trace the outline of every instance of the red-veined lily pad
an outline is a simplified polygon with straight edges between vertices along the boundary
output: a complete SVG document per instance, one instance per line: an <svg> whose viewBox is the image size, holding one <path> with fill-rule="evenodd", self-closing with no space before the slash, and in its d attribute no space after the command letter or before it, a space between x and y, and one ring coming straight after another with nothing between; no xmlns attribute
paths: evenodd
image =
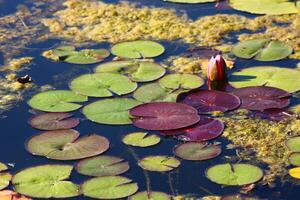
<svg viewBox="0 0 300 200"><path fill-rule="evenodd" d="M148 130L165 130L176 129L186 127L192 125L196 123L200 120L200 116L197 114L197 110L190 106L183 104L179 103L163 102L156 102L152 103L148 103L140 105L135 107L130 110L130 114L135 117L133 120L133 124L138 127Z"/></svg>
<svg viewBox="0 0 300 200"><path fill-rule="evenodd" d="M139 82L146 82L153 81L161 77L165 74L166 70L161 66L158 64L153 62L141 61L129 60L125 60L127 61L114 61L102 64L96 67L95 72L98 73L118 73L127 75L132 81Z"/></svg>
<svg viewBox="0 0 300 200"><path fill-rule="evenodd" d="M184 141L205 141L213 139L220 136L223 132L224 128L224 123L219 120L213 119L211 118L201 117L200 121L196 124L192 126L185 128L175 130L163 131L161 133L168 136L173 135L179 135L177 138Z"/></svg>
<svg viewBox="0 0 300 200"><path fill-rule="evenodd" d="M65 90L53 90L51 91L50 91L39 93L33 96L28 102L28 103L32 108L43 111L50 112L66 112L73 111L78 109L82 106L76 103L79 102L84 102L88 100L89 99L85 96L78 94L74 93L73 91Z"/></svg>
<svg viewBox="0 0 300 200"><path fill-rule="evenodd" d="M51 159L62 160L73 160L80 159L97 155L102 153L106 151L109 147L109 141L105 137L98 135L94 134L86 136L79 138L79 132L72 129L68 129L64 130L48 131L32 137L27 143L26 146L27 150L34 155L43 156Z"/></svg>
<svg viewBox="0 0 300 200"><path fill-rule="evenodd" d="M277 88L282 89L291 93L295 92L300 90L300 70L285 68L270 66L261 66L259 67L255 67L247 68L237 72L234 72L229 78L230 83L233 87L237 88L253 86L268 86Z"/></svg>
<svg viewBox="0 0 300 200"><path fill-rule="evenodd" d="M118 199L127 197L137 192L138 188L138 187L137 183L132 182L132 180L121 176L107 176L103 177L99 177L91 179L85 182L82 186L82 190L84 195L88 197L99 199Z"/></svg>
<svg viewBox="0 0 300 200"><path fill-rule="evenodd" d="M32 200L32 199L19 194L11 190L4 190L0 191L0 199L3 200Z"/></svg>
<svg viewBox="0 0 300 200"><path fill-rule="evenodd" d="M280 60L287 57L288 56L293 52L293 49L289 46L279 41L274 41L266 39L254 39L256 40L243 41L234 46L232 51L235 56L247 59L253 58L253 56L255 60L264 61L271 61Z"/></svg>
<svg viewBox="0 0 300 200"><path fill-rule="evenodd" d="M44 130L51 130L68 129L76 127L80 122L80 120L76 118L69 118L72 117L72 114L66 113L45 113L43 114L42 114L35 116L29 120L29 124L33 127L37 129Z"/></svg>
<svg viewBox="0 0 300 200"><path fill-rule="evenodd" d="M170 74L163 77L163 78L159 80L159 84L165 88L172 89L193 89L201 87L204 83L204 80L200 77L196 75L188 74Z"/></svg>
<svg viewBox="0 0 300 200"><path fill-rule="evenodd" d="M98 73L94 74L85 74L80 76L76 78L71 81L70 86L71 90L79 94L95 97L106 97L113 96L113 92L114 93L118 95L122 95L127 94L132 92L137 88L137 84L136 83L131 81L128 77L119 74L107 73Z"/></svg>
<svg viewBox="0 0 300 200"><path fill-rule="evenodd" d="M124 160L120 158L111 156L99 156L95 157L89 158L79 161L76 166L76 171L81 174L89 176L107 176L118 175L123 173L129 170L129 166L128 162L124 162Z"/></svg>
<svg viewBox="0 0 300 200"><path fill-rule="evenodd" d="M138 165L144 169L150 171L163 172L170 171L176 168L180 165L180 161L173 157L165 156L148 156L139 161Z"/></svg>
<svg viewBox="0 0 300 200"><path fill-rule="evenodd" d="M185 3L189 4L204 3L210 2L214 2L217 0L164 0L164 1L176 3Z"/></svg>
<svg viewBox="0 0 300 200"><path fill-rule="evenodd" d="M293 152L300 152L300 136L297 136L290 138L286 141L286 145L289 150Z"/></svg>
<svg viewBox="0 0 300 200"><path fill-rule="evenodd" d="M82 49L84 50L74 52L68 55L65 55L63 58L59 57L65 62L75 64L92 64L100 62L110 55L110 53L108 50L104 49Z"/></svg>
<svg viewBox="0 0 300 200"><path fill-rule="evenodd" d="M209 168L206 173L207 178L214 182L218 184L225 185L239 186L254 183L260 180L263 176L263 171L259 168L253 165L247 164L231 164L227 163L225 164L219 164Z"/></svg>
<svg viewBox="0 0 300 200"><path fill-rule="evenodd" d="M21 194L31 197L38 198L65 198L74 197L80 195L80 190L79 186L69 181L66 181L70 176L73 166L67 165L42 165L40 166L30 167L19 172L13 176L12 182L16 191Z"/></svg>
<svg viewBox="0 0 300 200"><path fill-rule="evenodd" d="M129 196L129 200L171 200L171 199L170 195L167 194L162 192L150 191L142 191L144 192L139 192L130 197Z"/></svg>
<svg viewBox="0 0 300 200"><path fill-rule="evenodd" d="M296 166L300 166L300 153L298 152L294 152L296 153L292 153L289 157L289 163Z"/></svg>
<svg viewBox="0 0 300 200"><path fill-rule="evenodd" d="M111 49L112 54L116 55L116 56L128 58L148 58L155 57L160 55L165 51L164 47L160 44L156 42L143 40L136 40L138 41L134 41L122 42L114 45Z"/></svg>
<svg viewBox="0 0 300 200"><path fill-rule="evenodd" d="M272 109L267 109L261 112L256 114L256 116L258 116L264 119L269 119L275 121L281 121L289 118L294 115L293 114L292 112L284 109L276 108L270 108Z"/></svg>
<svg viewBox="0 0 300 200"><path fill-rule="evenodd" d="M181 93L185 92L188 90L183 90L181 89L173 91L174 90L163 88L160 84L156 83L150 83L140 87L133 93L133 97L137 100L145 103L156 102L176 102L177 96Z"/></svg>
<svg viewBox="0 0 300 200"><path fill-rule="evenodd" d="M175 155L185 160L191 160L195 161L206 160L214 158L221 154L222 151L220 146L214 145L208 145L207 143L193 142L186 142L188 143L183 143L175 147Z"/></svg>
<svg viewBox="0 0 300 200"><path fill-rule="evenodd" d="M7 172L2 172L8 169L6 165L0 162L0 190L1 190L7 187L9 184L12 177L12 175L11 174Z"/></svg>
<svg viewBox="0 0 300 200"><path fill-rule="evenodd" d="M197 91L194 91L186 93L182 93L184 94L178 96L178 101L185 104L189 105L197 109L199 113L207 113L215 111L219 111L224 112L238 108L240 105L240 100L237 96L224 92L220 91L208 90L201 90Z"/></svg>
<svg viewBox="0 0 300 200"><path fill-rule="evenodd" d="M135 133L131 133L124 136L122 140L123 142L124 143L128 145L140 147L146 147L155 145L159 143L161 138L156 135L149 135L145 132L133 132Z"/></svg>
<svg viewBox="0 0 300 200"><path fill-rule="evenodd" d="M235 89L232 93L240 98L242 103L240 107L245 109L252 110L263 110L273 108L283 108L289 105L290 101L289 99L290 95L289 93L283 90L277 88L262 86L255 86L253 87L247 87L243 88Z"/></svg>
<svg viewBox="0 0 300 200"><path fill-rule="evenodd" d="M83 114L90 120L94 122L105 124L117 125L122 124L130 124L132 123L130 113L129 115L129 110L134 107L140 104L141 103L137 101L129 98L115 98L113 99L107 99L94 102L88 105L83 108Z"/></svg>

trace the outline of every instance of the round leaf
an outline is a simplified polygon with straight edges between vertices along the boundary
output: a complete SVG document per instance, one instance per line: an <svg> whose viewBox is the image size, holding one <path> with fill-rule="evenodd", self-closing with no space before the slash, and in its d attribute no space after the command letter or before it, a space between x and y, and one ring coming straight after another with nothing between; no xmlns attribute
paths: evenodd
<svg viewBox="0 0 300 200"><path fill-rule="evenodd" d="M99 199L115 199L124 198L129 196L135 193L138 189L138 185L131 180L127 178L120 176L107 176L103 177L99 177L91 179L85 182L82 186L82 190L84 195L88 197Z"/></svg>
<svg viewBox="0 0 300 200"><path fill-rule="evenodd" d="M300 152L300 136L296 136L294 137L293 137L289 139L286 141L286 145L290 151L295 152Z"/></svg>
<svg viewBox="0 0 300 200"><path fill-rule="evenodd" d="M227 163L225 164L220 164L209 168L206 173L207 178L214 182L218 184L227 185L237 186L250 184L258 181L263 177L263 173L261 169L255 166L247 164L231 164Z"/></svg>
<svg viewBox="0 0 300 200"><path fill-rule="evenodd" d="M79 196L80 192L79 186L78 186L71 182L65 180L69 178L73 167L69 165L44 165L28 168L19 172L13 177L12 182L16 191L21 194L36 198L65 198Z"/></svg>
<svg viewBox="0 0 300 200"><path fill-rule="evenodd" d="M293 153L289 156L289 160L290 164L297 166L300 166L300 154L298 151L297 153Z"/></svg>
<svg viewBox="0 0 300 200"><path fill-rule="evenodd" d="M221 150L220 146L213 145L209 145L204 143L192 142L187 142L189 143L184 143L177 146L176 146L175 150L175 154L179 157L186 160L191 160L195 161L212 159L212 158L216 157L221 154L222 150Z"/></svg>
<svg viewBox="0 0 300 200"><path fill-rule="evenodd" d="M152 41L148 41L138 40L136 41L132 41L119 43L114 45L111 49L112 54L113 54L120 57L131 58L148 58L155 57L161 55L164 51L164 47L158 43Z"/></svg>
<svg viewBox="0 0 300 200"><path fill-rule="evenodd" d="M139 161L138 165L144 169L150 171L154 171L161 172L170 171L176 168L180 165L180 161L173 157L163 156L148 156Z"/></svg>
<svg viewBox="0 0 300 200"><path fill-rule="evenodd" d="M235 56L243 58L249 59L254 57L255 60L264 61L273 61L280 60L287 57L288 56L293 52L293 49L289 46L279 41L271 41L267 39L254 39L256 40L252 40L241 42L234 46L232 51Z"/></svg>
<svg viewBox="0 0 300 200"><path fill-rule="evenodd" d="M97 97L108 97L113 95L112 92L118 95L120 95L127 94L132 92L137 88L137 84L129 80L129 78L125 76L119 74L107 73L98 73L96 74L88 74L82 75L78 77L71 81L70 86L71 90L72 90L77 93L88 96Z"/></svg>
<svg viewBox="0 0 300 200"><path fill-rule="evenodd" d="M2 172L4 173L0 173L0 190L4 189L5 188L10 184L10 180L12 179L12 175L9 173Z"/></svg>
<svg viewBox="0 0 300 200"><path fill-rule="evenodd" d="M79 119L75 118L70 118L72 115L68 113L44 113L46 114L42 114L35 116L29 120L29 124L33 127L37 129L44 130L51 130L68 129L76 127L80 122Z"/></svg>
<svg viewBox="0 0 300 200"><path fill-rule="evenodd" d="M86 136L79 138L79 134L76 130L68 129L65 130L48 131L38 135L34 136L27 142L26 147L28 151L34 155L44 156L51 159L62 160L73 160L80 159L97 155L102 153L106 151L109 147L109 141L104 137L94 134Z"/></svg>
<svg viewBox="0 0 300 200"><path fill-rule="evenodd" d="M128 145L140 147L146 147L155 145L159 143L161 138L156 135L148 135L147 133L143 132L135 132L133 133L128 134L123 138L122 142Z"/></svg>
<svg viewBox="0 0 300 200"><path fill-rule="evenodd" d="M91 64L100 62L110 55L110 52L105 49L99 49L95 50L91 49L84 49L78 52L70 54L72 55L68 55L62 60L65 62L75 64Z"/></svg>
<svg viewBox="0 0 300 200"><path fill-rule="evenodd" d="M234 87L238 88L252 86L268 86L277 88L282 89L291 93L295 92L300 90L300 71L295 69L283 68L271 66L261 66L259 67L253 67L244 69L238 72L234 72L230 78L229 77L230 84Z"/></svg>
<svg viewBox="0 0 300 200"><path fill-rule="evenodd" d="M161 77L165 74L166 70L161 66L158 64L151 62L139 61L131 60L127 60L125 61L114 61L102 64L96 67L95 72L98 73L116 73L125 74L129 76L132 81L139 82L147 82L155 80Z"/></svg>
<svg viewBox="0 0 300 200"><path fill-rule="evenodd" d="M8 168L6 164L0 162L0 172L3 171L7 170Z"/></svg>
<svg viewBox="0 0 300 200"><path fill-rule="evenodd" d="M74 102L84 102L88 100L86 96L83 96L67 90L53 90L51 91L50 91L39 93L33 96L28 102L28 103L32 108L43 111L50 112L67 112L79 109L82 106Z"/></svg>
<svg viewBox="0 0 300 200"><path fill-rule="evenodd" d="M147 192L149 191L143 191L145 192L140 192L133 195L134 196L129 197L129 200L169 200L172 198L169 195L162 192L151 191Z"/></svg>
<svg viewBox="0 0 300 200"><path fill-rule="evenodd" d="M116 98L112 99L108 99L97 101L88 105L83 108L83 114L90 120L94 122L105 124L117 125L118 124L130 124L132 123L130 114L129 113L129 109L130 109L140 104L141 103L137 101L132 99L126 98Z"/></svg>
<svg viewBox="0 0 300 200"><path fill-rule="evenodd" d="M187 74L169 74L171 75L166 75L166 76L159 80L159 82L163 87L171 89L193 89L201 87L204 83L204 80L200 77L195 75Z"/></svg>
<svg viewBox="0 0 300 200"><path fill-rule="evenodd" d="M123 173L129 170L129 166L128 162L124 162L123 159L117 157L109 156L99 156L91 158L90 158L79 161L76 166L76 171L81 174L91 176L107 176L118 175Z"/></svg>
<svg viewBox="0 0 300 200"><path fill-rule="evenodd" d="M293 168L289 170L289 175L293 177L294 178L300 179L300 167L295 167L297 168Z"/></svg>
<svg viewBox="0 0 300 200"><path fill-rule="evenodd" d="M149 103L140 105L135 107L130 110L130 114L135 117L134 121L134 125L141 128L148 130L165 130L176 129L186 127L192 125L196 123L200 120L200 116L197 114L197 110L187 105L178 103L164 102L156 102L154 103Z"/></svg>

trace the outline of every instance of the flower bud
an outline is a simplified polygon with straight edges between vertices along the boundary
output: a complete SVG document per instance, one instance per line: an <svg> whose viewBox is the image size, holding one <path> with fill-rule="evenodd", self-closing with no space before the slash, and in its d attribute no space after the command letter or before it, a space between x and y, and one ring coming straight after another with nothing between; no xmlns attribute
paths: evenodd
<svg viewBox="0 0 300 200"><path fill-rule="evenodd" d="M222 56L221 55L217 55L217 56L211 58L208 65L207 70L207 74L208 80L213 81L223 81L227 79L227 77L226 72L227 74L227 68L226 63Z"/></svg>

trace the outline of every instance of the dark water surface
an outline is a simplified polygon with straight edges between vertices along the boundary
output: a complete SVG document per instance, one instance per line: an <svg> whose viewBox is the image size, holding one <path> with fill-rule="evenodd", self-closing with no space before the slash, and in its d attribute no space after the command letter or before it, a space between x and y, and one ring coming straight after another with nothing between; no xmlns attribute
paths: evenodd
<svg viewBox="0 0 300 200"><path fill-rule="evenodd" d="M131 169L123 175L137 182L139 186L139 191L147 190L147 179L151 189L155 191L162 191L173 195L184 194L193 194L198 197L210 195L225 195L239 192L240 187L223 187L208 180L205 176L205 170L212 165L225 162L224 156L236 154L234 150L226 150L225 147L229 142L222 138L217 139L218 142L222 142L223 151L222 155L212 160L201 162L196 162L182 161L179 168L169 173L144 172L137 164L134 153L140 158L150 155L173 155L173 148L178 142L171 138L162 138L162 142L157 146L146 148L131 148L121 143L121 137L130 132L142 130L130 125L126 126L110 126L93 123L85 119L80 110L73 113L74 115L82 119L81 123L76 129L83 135L94 133L100 134L108 138L111 143L111 148L104 154L119 156L130 162ZM55 161L40 157L30 155L24 148L24 142L31 136L35 135L40 132L32 128L27 124L27 120L33 115L29 111L26 101L30 95L28 94L24 101L17 104L15 108L6 113L7 118L1 119L0 124L1 129L0 146L0 161L6 163L15 163L15 167L11 169L12 174L27 167L43 164L59 163L64 164L72 164L75 162ZM54 63L42 57L41 54L44 48L48 48L61 42L57 40L52 40L38 44L30 45L33 49L26 50L22 56L32 56L35 58L30 70L22 72L31 75L36 84L40 85L49 84L53 85L58 89L68 89L68 82L80 74L91 72L95 65L74 65L63 63ZM191 19L196 19L201 16L212 15L218 13L242 13L230 10L220 11L215 9L213 4L189 5L165 3L159 0L132 0L132 2L137 2L141 5L148 5L168 7L186 11ZM261 198L276 199L295 200L300 199L300 187L289 183L284 184L277 180L275 188L264 187L260 186L250 193ZM158 62L172 55L178 55L186 50L188 46L181 43L177 43L161 42L166 48L166 53L156 59ZM14 12L17 4L23 2L22 0L0 0L0 17ZM79 184L90 178L78 174L74 171L70 179ZM292 60L268 63L268 65L285 66L294 66L297 62ZM263 65L263 63L237 60L236 65L241 67L248 66ZM95 47L101 47L108 48L110 44L95 44ZM69 199L90 199L85 197L82 196ZM117 2L117 0L112 0L104 2ZM95 100L90 97L89 103ZM0 63L4 62L0 59Z"/></svg>

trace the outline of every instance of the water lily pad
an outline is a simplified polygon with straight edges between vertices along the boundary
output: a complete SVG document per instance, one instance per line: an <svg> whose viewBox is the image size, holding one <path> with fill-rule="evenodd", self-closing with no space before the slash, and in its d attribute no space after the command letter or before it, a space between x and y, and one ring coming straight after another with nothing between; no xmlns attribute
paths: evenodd
<svg viewBox="0 0 300 200"><path fill-rule="evenodd" d="M175 147L175 155L185 160L191 160L195 161L206 160L214 158L221 154L222 151L220 146L214 145L209 145L205 143L193 142L186 142L188 143L183 143Z"/></svg>
<svg viewBox="0 0 300 200"><path fill-rule="evenodd" d="M164 102L155 102L153 103L148 103L140 105L135 107L130 110L130 114L135 117L133 121L133 124L138 127L148 130L165 130L176 129L186 127L192 125L196 123L200 120L200 116L197 114L197 110L187 105L178 103Z"/></svg>
<svg viewBox="0 0 300 200"><path fill-rule="evenodd" d="M168 194L161 192L151 191L147 192L149 191L142 191L144 192L139 192L130 197L129 196L129 200L170 200L171 198Z"/></svg>
<svg viewBox="0 0 300 200"><path fill-rule="evenodd" d="M79 109L82 105L76 103L79 102L84 102L88 100L89 99L85 96L77 94L71 91L65 90L54 90L50 91L39 93L33 96L28 102L28 103L32 108L43 111L50 112L67 112Z"/></svg>
<svg viewBox="0 0 300 200"><path fill-rule="evenodd" d="M290 101L289 100L290 94L287 92L283 90L276 88L272 87L260 86L255 86L253 87L247 87L236 89L232 92L232 93L240 98L242 103L240 108L251 110L263 110L273 108L283 108L289 105Z"/></svg>
<svg viewBox="0 0 300 200"><path fill-rule="evenodd" d="M82 190L84 195L88 197L99 199L115 199L124 198L129 196L137 192L138 188L138 187L137 183L131 182L133 181L129 179L121 176L107 176L103 177L99 177L91 179L85 182L82 186Z"/></svg>
<svg viewBox="0 0 300 200"><path fill-rule="evenodd" d="M176 3L185 3L189 4L204 3L210 2L214 2L217 0L164 0L164 1Z"/></svg>
<svg viewBox="0 0 300 200"><path fill-rule="evenodd" d="M156 135L149 135L145 132L135 132L133 133L128 134L122 139L123 143L124 143L128 145L140 147L146 147L155 145L159 143L161 138Z"/></svg>
<svg viewBox="0 0 300 200"><path fill-rule="evenodd" d="M160 44L156 42L151 41L137 40L138 41L134 41L122 42L114 45L111 49L112 54L113 54L120 57L131 58L148 58L155 57L160 55L165 51L164 47Z"/></svg>
<svg viewBox="0 0 300 200"><path fill-rule="evenodd" d="M204 80L200 77L195 75L187 74L171 74L164 76L161 80L160 78L159 82L164 88L175 89L193 89L201 87L204 83Z"/></svg>
<svg viewBox="0 0 300 200"><path fill-rule="evenodd" d="M230 6L237 10L243 11L256 14L280 15L284 14L299 13L300 11L299 6L300 8L300 3L299 1L295 2L287 0L230 0Z"/></svg>
<svg viewBox="0 0 300 200"><path fill-rule="evenodd" d="M293 152L300 152L300 136L297 136L290 138L286 141L286 145L289 150Z"/></svg>
<svg viewBox="0 0 300 200"><path fill-rule="evenodd" d="M11 174L7 172L2 172L8 169L6 165L5 164L0 162L0 173L1 171L0 176L0 190L1 190L7 187L9 184L12 177L12 175Z"/></svg>
<svg viewBox="0 0 300 200"><path fill-rule="evenodd" d="M72 166L68 165L42 165L28 168L19 172L13 176L12 182L16 191L21 194L32 197L37 198L63 198L74 197L80 195L80 191L79 186L69 181L66 181L69 177L73 168Z"/></svg>
<svg viewBox="0 0 300 200"><path fill-rule="evenodd" d="M291 93L295 92L300 90L300 71L295 69L284 68L271 66L262 66L256 67L247 68L237 72L235 72L229 77L230 84L234 87L238 88L252 86L268 86L277 88L282 89Z"/></svg>
<svg viewBox="0 0 300 200"><path fill-rule="evenodd" d="M264 119L267 119L279 122L280 121L285 120L293 116L293 114L292 112L285 109L275 108L270 108L272 109L267 109L261 112L255 114L257 115L254 116L258 116Z"/></svg>
<svg viewBox="0 0 300 200"><path fill-rule="evenodd" d="M8 168L6 164L0 162L0 172L3 171L7 170Z"/></svg>
<svg viewBox="0 0 300 200"><path fill-rule="evenodd" d="M124 162L124 160L120 158L111 156L99 156L95 157L89 158L79 161L76 166L76 171L81 174L91 176L107 176L118 175L123 173L129 170L129 166L128 162Z"/></svg>
<svg viewBox="0 0 300 200"><path fill-rule="evenodd" d="M289 175L294 178L300 179L300 167L296 167L289 170Z"/></svg>
<svg viewBox="0 0 300 200"><path fill-rule="evenodd" d="M109 147L109 142L106 138L99 135L94 134L86 136L79 138L79 134L76 130L68 129L65 130L48 131L38 135L33 136L27 143L26 146L27 150L34 155L44 156L51 159L62 160L73 160L80 159L97 155L102 153L106 151Z"/></svg>
<svg viewBox="0 0 300 200"><path fill-rule="evenodd" d="M163 172L170 171L176 168L180 165L180 161L173 157L165 156L148 156L139 161L138 165L144 169L150 171Z"/></svg>
<svg viewBox="0 0 300 200"><path fill-rule="evenodd" d="M192 126L185 128L173 130L165 131L161 131L162 134L167 136L174 135L180 135L177 137L179 140L188 141L205 141L213 139L218 137L223 133L224 127L224 123L219 120L213 119L211 118L201 117L200 121L196 124Z"/></svg>
<svg viewBox="0 0 300 200"><path fill-rule="evenodd" d="M254 39L256 40L243 41L234 46L232 51L234 55L238 57L247 59L254 58L255 60L264 61L271 61L280 60L290 55L293 51L292 47L289 46L279 41L274 41L266 39Z"/></svg>
<svg viewBox="0 0 300 200"><path fill-rule="evenodd" d="M214 182L218 184L227 185L237 186L250 184L259 181L263 176L263 171L259 168L255 166L248 164L231 164L227 163L225 164L219 164L209 168L206 173L207 178Z"/></svg>
<svg viewBox="0 0 300 200"><path fill-rule="evenodd" d="M176 102L177 96L181 93L185 92L188 90L183 90L181 89L174 91L170 89L163 88L160 84L156 83L150 83L140 87L133 93L133 97L137 100L141 102L147 103L154 102Z"/></svg>
<svg viewBox="0 0 300 200"><path fill-rule="evenodd" d="M57 59L62 59L66 57L67 56L69 56L77 53L75 47L73 46L61 46L57 47L58 48L52 50L53 54L59 58Z"/></svg>
<svg viewBox="0 0 300 200"><path fill-rule="evenodd" d="M131 115L129 114L129 110L134 107L140 104L141 103L137 101L132 99L126 98L116 98L112 99L109 99L97 101L92 103L88 105L83 108L83 114L90 120L94 122L105 124L117 125L120 124L130 124L132 123L131 119Z"/></svg>
<svg viewBox="0 0 300 200"><path fill-rule="evenodd" d="M129 60L125 60L127 61L114 61L102 64L96 67L95 70L96 73L118 73L127 75L132 81L139 82L146 82L153 81L161 77L165 74L166 70L161 66L158 64L153 62L141 61Z"/></svg>
<svg viewBox="0 0 300 200"><path fill-rule="evenodd" d="M127 94L132 92L137 88L137 84L136 83L131 81L128 77L119 74L107 73L98 73L94 74L85 74L78 77L72 80L70 84L70 88L75 92L83 95L95 97L106 97L113 96L113 92L114 93L118 95L122 95Z"/></svg>
<svg viewBox="0 0 300 200"><path fill-rule="evenodd" d="M296 166L300 166L300 153L298 152L294 153L292 153L289 157L289 163Z"/></svg>
<svg viewBox="0 0 300 200"><path fill-rule="evenodd" d="M110 55L110 53L108 50L104 49L84 49L75 53L69 54L71 55L66 55L64 59L62 60L65 62L75 64L92 64L100 62Z"/></svg>
<svg viewBox="0 0 300 200"><path fill-rule="evenodd" d="M178 101L185 104L189 105L197 109L199 113L207 113L215 111L219 111L224 112L238 108L240 105L240 100L237 96L224 92L220 91L208 90L200 90L198 91L194 91L186 93L183 94L178 96Z"/></svg>
<svg viewBox="0 0 300 200"><path fill-rule="evenodd" d="M29 124L33 127L37 129L44 130L51 130L68 129L76 127L80 122L80 120L76 118L69 118L72 117L72 114L66 113L45 113L43 114L42 114L35 116L29 120Z"/></svg>

